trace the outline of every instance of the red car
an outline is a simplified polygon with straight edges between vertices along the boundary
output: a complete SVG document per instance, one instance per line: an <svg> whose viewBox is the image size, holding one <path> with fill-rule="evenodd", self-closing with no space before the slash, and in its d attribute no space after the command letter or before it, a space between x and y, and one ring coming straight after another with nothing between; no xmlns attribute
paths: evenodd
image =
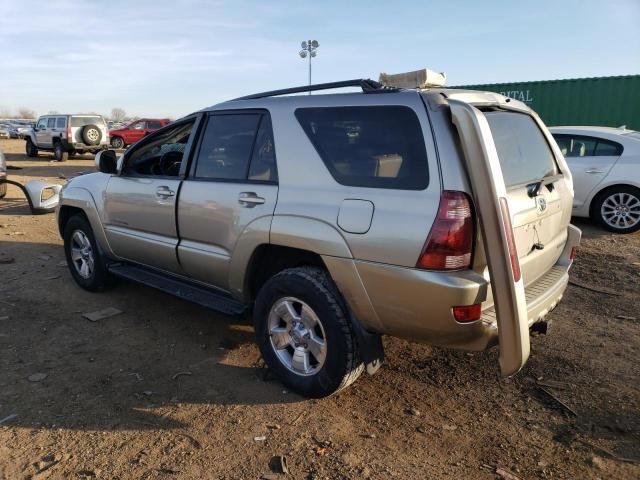
<svg viewBox="0 0 640 480"><path fill-rule="evenodd" d="M112 148L117 149L123 148L138 141L149 133L159 129L170 123L170 119L139 119L120 129L110 130L109 135Z"/></svg>

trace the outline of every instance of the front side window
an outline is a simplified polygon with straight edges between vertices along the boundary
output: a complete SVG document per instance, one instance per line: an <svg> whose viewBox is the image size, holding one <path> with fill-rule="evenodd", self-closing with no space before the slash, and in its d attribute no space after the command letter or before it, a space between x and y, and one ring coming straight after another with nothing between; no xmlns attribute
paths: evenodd
<svg viewBox="0 0 640 480"><path fill-rule="evenodd" d="M145 123L144 121L141 121L134 123L128 128L132 129L141 130L145 128Z"/></svg>
<svg viewBox="0 0 640 480"><path fill-rule="evenodd" d="M38 120L37 127L35 128L40 129L46 128L47 124L47 118L45 117L46 118L41 118Z"/></svg>
<svg viewBox="0 0 640 480"><path fill-rule="evenodd" d="M300 124L334 179L339 183L347 186L412 190L422 190L428 186L428 165L423 135L417 116L412 109L402 106L372 106L364 107L301 108L296 110L295 114Z"/></svg>
<svg viewBox="0 0 640 480"><path fill-rule="evenodd" d="M484 113L489 125L494 141L499 159L506 187L539 181L546 177L558 174L558 169L552 151L542 132L530 115L520 113L500 111L490 111Z"/></svg>
<svg viewBox="0 0 640 480"><path fill-rule="evenodd" d="M179 175L184 155L194 124L194 120L179 124L158 134L153 134L138 144L125 161L124 173L129 175L156 176L165 176L174 177Z"/></svg>
<svg viewBox="0 0 640 480"><path fill-rule="evenodd" d="M246 179L258 129L262 115L258 113L252 114L222 114L209 116L198 154L195 172L195 177L203 179L216 179L239 180Z"/></svg>

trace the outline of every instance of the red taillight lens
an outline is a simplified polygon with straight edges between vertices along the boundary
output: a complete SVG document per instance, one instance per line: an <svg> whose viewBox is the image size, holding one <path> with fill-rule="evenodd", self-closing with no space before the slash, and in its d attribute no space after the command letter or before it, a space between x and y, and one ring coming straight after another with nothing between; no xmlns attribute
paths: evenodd
<svg viewBox="0 0 640 480"><path fill-rule="evenodd" d="M452 308L453 313L455 320L462 323L466 323L475 321L481 318L481 304L473 304L475 305L461 306L457 306Z"/></svg>
<svg viewBox="0 0 640 480"><path fill-rule="evenodd" d="M70 141L72 141L71 134L71 127L69 126L67 126L67 139Z"/></svg>
<svg viewBox="0 0 640 480"><path fill-rule="evenodd" d="M437 216L417 263L416 268L435 270L457 270L469 268L471 261L474 239L474 223L470 199L465 193L456 191L443 191L441 197Z"/></svg>
<svg viewBox="0 0 640 480"><path fill-rule="evenodd" d="M504 224L505 233L509 252L511 266L515 283L519 281L521 277L521 272L516 248L508 203L506 198L500 196L500 202L501 212Z"/></svg>
<svg viewBox="0 0 640 480"><path fill-rule="evenodd" d="M576 247L572 247L570 254L570 260L572 260L572 261L576 258L577 252L577 251Z"/></svg>

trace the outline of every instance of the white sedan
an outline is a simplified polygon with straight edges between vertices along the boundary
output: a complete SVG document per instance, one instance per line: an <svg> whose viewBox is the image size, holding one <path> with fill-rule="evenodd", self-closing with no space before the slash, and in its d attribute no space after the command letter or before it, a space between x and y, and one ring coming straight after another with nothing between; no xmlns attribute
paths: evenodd
<svg viewBox="0 0 640 480"><path fill-rule="evenodd" d="M619 128L580 126L550 127L551 132L564 156L573 176L575 196L573 206L573 215L579 217L590 217L609 231L620 233L630 233L640 229L640 132Z"/></svg>

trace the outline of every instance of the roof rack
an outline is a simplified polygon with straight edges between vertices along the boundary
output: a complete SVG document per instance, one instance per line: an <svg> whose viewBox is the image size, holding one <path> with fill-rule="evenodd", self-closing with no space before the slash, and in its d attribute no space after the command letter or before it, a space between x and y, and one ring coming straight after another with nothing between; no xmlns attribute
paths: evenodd
<svg viewBox="0 0 640 480"><path fill-rule="evenodd" d="M401 90L396 87L386 86L380 83L370 79L355 79L350 80L326 83L295 87L258 93L233 99L236 100L243 100L256 99L290 94L333 89L348 87L360 87L364 93L389 93Z"/></svg>

